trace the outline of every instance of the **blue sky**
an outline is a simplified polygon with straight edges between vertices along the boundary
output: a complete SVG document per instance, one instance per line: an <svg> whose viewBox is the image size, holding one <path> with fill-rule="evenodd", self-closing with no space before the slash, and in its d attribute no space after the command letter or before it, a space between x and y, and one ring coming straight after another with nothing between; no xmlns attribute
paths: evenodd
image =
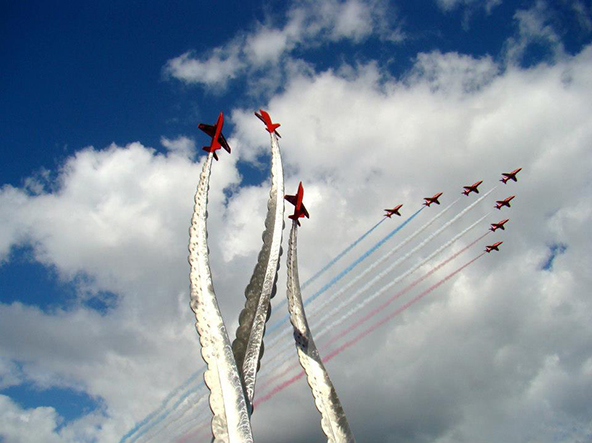
<svg viewBox="0 0 592 443"><path fill-rule="evenodd" d="M586 284L590 242L583 234L592 209L589 178L592 107L588 99L592 65L592 9L585 1L432 0L406 1L327 0L320 2L93 2L4 2L0 8L0 116L0 324L0 441L116 442L145 417L202 364L188 303L186 258L187 228L206 137L196 129L199 122L212 123L221 109L227 116L224 131L234 150L215 165L210 212L210 244L217 291L236 294L220 301L229 331L233 331L244 287L257 254L267 191L268 165L266 134L251 112L262 107L281 123L287 192L304 180L312 218L303 228L301 274L309 276L379 219L382 208L403 202L408 215L423 197L442 189L446 197L479 179L492 188L501 172L523 167L519 183L497 186L495 198L504 198L510 186L517 196L504 243L504 258L473 266L454 284L440 290L442 304L428 302L398 326L371 338L378 355L352 354L328 367L343 389L344 405L359 441L461 441L528 441L574 441L591 434L592 402L569 400L570 392L592 393L592 352ZM262 441L297 441L297 426L318 422L313 405L304 402L291 427L284 411L309 399L296 389L262 407L253 424ZM429 366L455 371L438 346L447 346L478 366L490 362L488 376L474 380L479 389L465 390L443 373L428 373ZM359 371L370 362L378 368L394 365L384 356L394 353L409 357L394 373L417 372L403 381L393 374L390 395L380 396L380 386ZM492 298L501 291L516 298L481 307L467 293ZM383 408L402 408L400 420L376 419L376 429L367 424ZM422 397L443 408L453 399L452 413L435 408L424 424L419 417L426 407ZM407 333L425 339L425 345L414 342L392 348ZM468 337L483 339L457 349L451 342ZM434 336L436 325L449 333L450 344ZM457 322L438 323L437 308ZM516 393L487 399L485 392L510 392L513 385ZM279 433L263 416L287 426ZM427 388L441 383L445 398ZM15 417L39 424L34 432ZM544 341L539 334L552 329L558 333ZM512 413L521 417L521 426L512 426ZM416 387L417 397L405 391L404 385ZM472 374L468 363L458 373ZM490 357L480 354L486 342ZM512 302L516 315L504 310Z"/></svg>

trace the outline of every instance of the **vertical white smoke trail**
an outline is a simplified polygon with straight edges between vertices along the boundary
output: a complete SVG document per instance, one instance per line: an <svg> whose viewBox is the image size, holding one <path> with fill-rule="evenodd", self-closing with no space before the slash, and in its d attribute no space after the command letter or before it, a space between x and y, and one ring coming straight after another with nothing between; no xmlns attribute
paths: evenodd
<svg viewBox="0 0 592 443"><path fill-rule="evenodd" d="M299 360L306 374L317 408L321 414L321 426L329 442L354 442L355 440L336 392L317 350L305 314L300 289L297 262L297 224L295 220L292 225L288 250L287 266L288 270L287 293L290 317L294 330L294 336Z"/></svg>
<svg viewBox="0 0 592 443"><path fill-rule="evenodd" d="M211 152L204 163L195 198L195 206L190 229L189 251L191 299L190 304L196 318L196 328L199 334L202 347L202 355L207 365L204 380L210 391L210 406L213 412L212 431L215 442L252 442L253 440L246 400L226 329L216 300L209 263L209 257L207 241L207 204L212 161Z"/></svg>

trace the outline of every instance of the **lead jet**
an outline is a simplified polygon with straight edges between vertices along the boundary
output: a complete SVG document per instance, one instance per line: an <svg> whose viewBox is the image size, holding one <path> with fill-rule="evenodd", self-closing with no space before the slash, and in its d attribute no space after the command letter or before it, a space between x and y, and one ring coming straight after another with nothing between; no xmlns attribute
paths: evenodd
<svg viewBox="0 0 592 443"><path fill-rule="evenodd" d="M500 241L490 245L486 246L485 252L489 253L494 250L499 252L499 246L504 242Z"/></svg>
<svg viewBox="0 0 592 443"><path fill-rule="evenodd" d="M495 208L500 209L504 206L511 207L510 205L510 201L516 197L513 195L512 195L503 200L496 201L496 203Z"/></svg>
<svg viewBox="0 0 592 443"><path fill-rule="evenodd" d="M399 213L400 208L404 205L400 204L391 209L384 209L384 211L388 212L384 215L387 217L391 219L392 215L396 215L401 216L400 211Z"/></svg>
<svg viewBox="0 0 592 443"><path fill-rule="evenodd" d="M439 192L433 196L424 198L425 202L424 201L423 205L428 207L433 203L440 205L440 203L438 200L438 199L442 194L442 192Z"/></svg>
<svg viewBox="0 0 592 443"><path fill-rule="evenodd" d="M302 182L300 182L296 195L285 195L284 198L290 203L295 206L294 213L288 217L295 221L300 226L299 218L305 217L309 218L309 214L302 202L303 198L303 189Z"/></svg>
<svg viewBox="0 0 592 443"><path fill-rule="evenodd" d="M517 182L517 179L516 174L521 171L522 168L518 168L511 172L507 173L502 173L502 178L500 181L506 184L508 180L512 180L516 182Z"/></svg>
<svg viewBox="0 0 592 443"><path fill-rule="evenodd" d="M469 186L463 186L464 190L462 193L463 194L467 196L472 192L479 193L478 187L483 181L481 180Z"/></svg>
<svg viewBox="0 0 592 443"><path fill-rule="evenodd" d="M505 229L504 224L509 221L509 219L505 219L496 223L492 223L490 229L493 233L494 232L498 229L506 230Z"/></svg>
<svg viewBox="0 0 592 443"><path fill-rule="evenodd" d="M271 119L268 113L261 109L259 110L260 114L259 115L256 111L254 114L266 125L266 129L271 135L271 133L275 133L279 139L280 138L281 138L280 134L278 133L276 129L281 126L279 123L272 123Z"/></svg>
<svg viewBox="0 0 592 443"><path fill-rule="evenodd" d="M212 138L210 146L204 146L203 149L204 151L213 153L214 160L218 160L218 157L215 151L224 148L229 154L231 150L222 132L222 129L224 121L224 117L221 111L216 122L214 126L201 123L197 127L204 132Z"/></svg>

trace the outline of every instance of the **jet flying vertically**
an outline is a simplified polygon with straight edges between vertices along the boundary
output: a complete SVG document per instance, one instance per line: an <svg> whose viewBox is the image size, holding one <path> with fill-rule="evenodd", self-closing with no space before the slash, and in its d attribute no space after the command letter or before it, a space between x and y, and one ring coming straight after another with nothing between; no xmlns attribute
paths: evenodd
<svg viewBox="0 0 592 443"><path fill-rule="evenodd" d="M299 218L305 217L309 218L309 214L302 202L303 198L303 189L302 182L300 182L296 195L285 195L284 198L293 205L295 206L294 213L288 217L295 221L300 226Z"/></svg>
<svg viewBox="0 0 592 443"><path fill-rule="evenodd" d="M486 246L485 252L489 253L493 250L500 252L499 251L499 246L504 242L500 241L490 245Z"/></svg>
<svg viewBox="0 0 592 443"><path fill-rule="evenodd" d="M428 206L428 207L433 203L435 203L439 205L440 203L438 200L438 199L442 194L442 192L439 192L433 196L424 198L425 202L423 204L424 206Z"/></svg>
<svg viewBox="0 0 592 443"><path fill-rule="evenodd" d="M510 201L516 197L513 195L512 195L503 200L496 201L496 203L495 208L500 209L504 206L511 207L510 205Z"/></svg>
<svg viewBox="0 0 592 443"><path fill-rule="evenodd" d="M203 149L204 151L213 153L214 160L218 160L218 157L215 151L223 147L229 154L231 150L222 132L222 129L224 121L224 117L221 111L216 122L214 126L201 123L197 127L204 132L212 138L210 146L204 146Z"/></svg>
<svg viewBox="0 0 592 443"><path fill-rule="evenodd" d="M404 205L400 204L391 209L384 209L384 211L388 212L384 215L387 217L391 219L392 215L396 215L401 216L400 211L399 213L400 208Z"/></svg>
<svg viewBox="0 0 592 443"><path fill-rule="evenodd" d="M479 193L478 187L483 181L481 180L469 186L463 186L464 189L465 190L461 193L467 196L472 192Z"/></svg>
<svg viewBox="0 0 592 443"><path fill-rule="evenodd" d="M517 179L516 174L521 171L522 168L519 168L512 171L513 172L506 173L502 173L503 178L499 180L505 184L506 184L508 180L512 180L516 182L517 182Z"/></svg>
<svg viewBox="0 0 592 443"><path fill-rule="evenodd" d="M275 133L280 139L281 137L276 129L281 126L279 123L272 123L271 119L268 113L261 109L259 110L260 114L259 115L256 111L254 114L266 125L266 130L270 133Z"/></svg>
<svg viewBox="0 0 592 443"><path fill-rule="evenodd" d="M490 229L493 233L494 232L498 229L506 230L505 229L504 224L509 221L509 219L505 219L496 223L492 223Z"/></svg>

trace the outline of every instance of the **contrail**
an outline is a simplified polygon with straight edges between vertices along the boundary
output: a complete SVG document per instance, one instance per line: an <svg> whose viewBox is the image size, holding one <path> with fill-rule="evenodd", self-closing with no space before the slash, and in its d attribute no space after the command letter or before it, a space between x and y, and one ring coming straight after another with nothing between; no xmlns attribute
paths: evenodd
<svg viewBox="0 0 592 443"><path fill-rule="evenodd" d="M374 294L363 301L351 311L340 319L332 323L321 331L319 335L340 323L348 317L390 288L414 272L441 252L449 247L455 242L484 220L488 215L481 218L439 248L423 260L404 273L399 276L383 287ZM323 323L334 315L356 298L386 276L397 266L405 261L432 240L448 226L445 225L422 242L404 256L398 259L383 271L378 274L347 299L344 300L330 311L325 313L318 323ZM487 235L491 231L486 231L488 232L460 251L464 251L463 252ZM457 252L453 257L459 256ZM451 257L446 263L452 259Z"/></svg>
<svg viewBox="0 0 592 443"><path fill-rule="evenodd" d="M319 340L328 332L356 313L362 308L418 269L446 249L480 223L487 215L477 221L443 245L423 260L390 282L350 310L339 319L324 327L317 335ZM314 322L317 324L323 324L332 317L344 307L387 274L397 265L399 261L397 261L369 283L360 289L320 319ZM450 261L471 247L491 232L487 232L447 260L436 267L405 289L401 295L406 292ZM270 373L271 373L283 364L271 366L270 368L269 364L280 356L285 354L284 349L271 357L266 363ZM409 255L416 251L410 251ZM270 384L266 381L264 385ZM280 337L284 338L284 334Z"/></svg>
<svg viewBox="0 0 592 443"><path fill-rule="evenodd" d="M389 315L365 330L327 355L324 360L329 361L344 350L353 345L372 332L382 325L387 322L436 289L460 272L483 256L486 252L482 252L477 256L466 263L423 292L400 307Z"/></svg>
<svg viewBox="0 0 592 443"><path fill-rule="evenodd" d="M321 305L317 306L311 316L313 318L316 313L320 313L325 306L332 302L338 297L344 293L378 266L388 259L439 219L461 199L458 199L452 203L441 211L429 221L405 239L394 248L389 251L382 257L370 265L354 278L339 290L324 300ZM452 223L448 222L431 236L429 237L430 241L436 235ZM394 266L400 263L409 257L411 253L409 253L402 259L398 260ZM412 252L415 252L419 248L415 248ZM459 217L456 217L451 220L455 220ZM422 245L426 244L428 242L424 242Z"/></svg>
<svg viewBox="0 0 592 443"><path fill-rule="evenodd" d="M195 401L191 402L188 409L187 408L179 414L179 416L167 422L166 425L152 433L144 442L147 443L163 432L173 424L177 422L182 419L189 410L192 409L198 408L201 404L205 402L207 396L203 395ZM146 429L135 438L137 438L146 433L149 429Z"/></svg>
<svg viewBox="0 0 592 443"><path fill-rule="evenodd" d="M314 275L301 285L301 291L310 284L331 267L348 252L352 249L358 244L367 236L372 232L382 223L387 219L383 217L382 219L350 245L329 262L321 269Z"/></svg>
<svg viewBox="0 0 592 443"><path fill-rule="evenodd" d="M361 262L374 252L380 247L414 218L426 207L423 206L402 223L383 238L346 268L339 274L331 280L322 288L314 294L309 297L304 301L304 305L307 305L332 286ZM271 333L289 320L289 315L287 315L269 328L268 333Z"/></svg>
<svg viewBox="0 0 592 443"><path fill-rule="evenodd" d="M324 346L327 346L344 336L353 330L373 316L379 313L394 301L408 292L420 283L424 281L434 273L466 251L484 238L489 232L489 231L484 234L434 267L424 275L417 279L376 308L354 323L343 332L330 339ZM397 282L393 281L382 288L374 294L361 302L339 319L326 327L319 335L319 336L340 324L352 315L357 312L377 297L393 286ZM425 259L419 266L410 269L411 273L425 263ZM408 275L410 272L408 271L404 276ZM447 247L450 245L444 245Z"/></svg>
<svg viewBox="0 0 592 443"><path fill-rule="evenodd" d="M441 211L434 217L430 220L382 257L374 262L361 273L351 280L347 284L324 300L321 305L315 307L310 318L314 318L315 314L322 312L323 308L344 293L354 285L361 279L415 238L449 211L460 199L457 199ZM429 237L429 241L465 214L481 200L478 200L463 211ZM281 334L271 340L267 348L267 352L277 344L283 337ZM397 261L393 267L399 264L410 256L411 252L403 258ZM312 301L313 297L319 295L318 292L306 302ZM424 241L420 246L424 246L428 241ZM416 247L412 252L418 251L419 247ZM328 283L323 290L331 286ZM271 360L276 359L274 355ZM486 193L482 198L487 197ZM372 284L377 281L373 280ZM327 314L323 318L327 318Z"/></svg>
<svg viewBox="0 0 592 443"><path fill-rule="evenodd" d="M187 391L167 410L158 416L155 421L140 429L140 431L129 441L132 443L138 440L141 436L145 434L151 429L159 424L178 408L190 395L196 392L201 389L205 389L206 388L205 384L201 383L196 386L192 388ZM206 398L207 392L204 392L200 398L193 402L193 404L198 404ZM186 411L182 413L182 417L186 412Z"/></svg>
<svg viewBox="0 0 592 443"><path fill-rule="evenodd" d="M190 376L187 380L176 388L163 399L160 407L151 413L138 423L131 429L121 438L120 443L123 443L143 426L147 424L151 420L162 412L167 406L168 402L182 390L184 389L190 384L202 373L205 368L205 364L201 371L197 371Z"/></svg>
<svg viewBox="0 0 592 443"><path fill-rule="evenodd" d="M389 315L365 330L352 339L342 345L323 358L323 362L327 362L348 348L355 344L382 325L387 322L433 291L480 258L486 253L483 252L476 257L472 259L414 298L406 303ZM267 401L275 395L303 377L304 373L302 371L294 376L273 388L270 392L256 400L255 406Z"/></svg>
<svg viewBox="0 0 592 443"><path fill-rule="evenodd" d="M301 285L301 290L304 290L307 286L313 282L320 276L333 266L333 265L371 233L382 223L387 219L383 218L351 244L347 247L335 257L327 263L327 264ZM275 308L277 311L287 303L287 299L283 299Z"/></svg>
<svg viewBox="0 0 592 443"><path fill-rule="evenodd" d="M434 217L430 220L382 257L373 263L360 274L353 279L338 291L334 293L327 298L319 305L313 308L311 315L311 319L327 305L350 288L375 268L381 264L408 243L415 238L449 211L460 199L459 198L441 211ZM281 333L270 341L266 347L268 355L270 350L278 343L284 339L284 334ZM332 286L328 283L320 292L312 296L305 304L305 305L325 290ZM267 362L268 363L276 358L283 353L283 351L278 354L272 356ZM395 229L399 230L407 222L417 214L411 216L404 224ZM340 278L348 272L343 271L338 277ZM447 223L445 227L450 226ZM441 228L440 232L445 228ZM357 259L354 263L358 263ZM456 220L457 218L452 219Z"/></svg>

